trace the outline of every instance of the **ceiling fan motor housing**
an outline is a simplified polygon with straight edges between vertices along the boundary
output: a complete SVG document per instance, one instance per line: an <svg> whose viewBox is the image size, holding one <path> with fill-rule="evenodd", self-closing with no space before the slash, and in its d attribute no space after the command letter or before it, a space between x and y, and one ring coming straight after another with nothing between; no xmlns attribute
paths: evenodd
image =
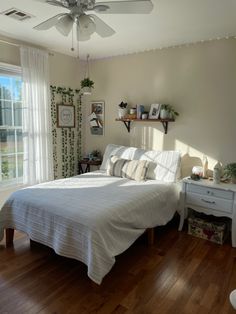
<svg viewBox="0 0 236 314"><path fill-rule="evenodd" d="M93 9L95 4L95 0L82 0L77 2L80 3L84 8L84 10L91 10Z"/></svg>

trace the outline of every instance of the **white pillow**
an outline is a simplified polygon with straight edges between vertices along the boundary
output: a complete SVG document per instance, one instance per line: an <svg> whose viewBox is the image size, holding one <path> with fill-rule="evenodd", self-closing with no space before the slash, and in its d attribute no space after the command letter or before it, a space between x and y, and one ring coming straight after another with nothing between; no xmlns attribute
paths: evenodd
<svg viewBox="0 0 236 314"><path fill-rule="evenodd" d="M103 157L103 161L100 168L102 170L107 170L109 162L109 160L112 155L116 155L118 157L126 159L133 159L129 157L131 156L131 152L130 147L123 146L112 144L108 144L107 146Z"/></svg>
<svg viewBox="0 0 236 314"><path fill-rule="evenodd" d="M156 151L152 150L148 151L146 150L133 147L129 147L121 146L113 144L109 144L105 151L103 160L102 164L100 168L102 170L106 170L109 162L109 158L113 155L126 159L137 160L147 160L150 162L148 171L147 175L147 179L151 179L160 180L166 182L174 182L179 179L180 169L181 154L177 151Z"/></svg>
<svg viewBox="0 0 236 314"><path fill-rule="evenodd" d="M151 162L148 171L147 175L147 179L151 179L160 180L166 182L174 182L180 179L180 168L181 156L180 152L176 151L155 151L153 150L149 151L142 149L136 148L133 152L133 156L131 156L131 159L147 160Z"/></svg>

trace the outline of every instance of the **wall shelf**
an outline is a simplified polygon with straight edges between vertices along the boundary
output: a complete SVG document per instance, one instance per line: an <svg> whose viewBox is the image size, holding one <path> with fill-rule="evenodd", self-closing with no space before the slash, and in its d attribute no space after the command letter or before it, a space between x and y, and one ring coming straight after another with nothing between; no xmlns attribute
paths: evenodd
<svg viewBox="0 0 236 314"><path fill-rule="evenodd" d="M168 123L171 122L175 122L175 120L173 119L135 119L124 118L120 119L116 119L116 121L120 121L124 123L125 127L126 127L128 132L130 132L131 122L158 122L162 123L164 129L164 133L167 134L168 132Z"/></svg>

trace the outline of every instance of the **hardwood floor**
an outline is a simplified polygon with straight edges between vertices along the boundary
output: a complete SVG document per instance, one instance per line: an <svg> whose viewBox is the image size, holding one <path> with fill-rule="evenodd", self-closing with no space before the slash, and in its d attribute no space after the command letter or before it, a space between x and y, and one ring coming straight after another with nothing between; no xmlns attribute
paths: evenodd
<svg viewBox="0 0 236 314"><path fill-rule="evenodd" d="M189 236L184 232L178 232L175 223L171 223L168 227L156 229L156 241L152 248L146 247L146 236L141 237L134 245L118 258L116 264L100 286L93 284L87 276L86 266L77 261L57 256L51 249L35 244L31 246L27 236L16 232L14 248L5 248L4 242L0 242L0 313L18 314L35 313L73 313L77 314L88 313L162 313L189 313L210 313L214 314L235 313L228 301L229 292L236 287L236 249L232 249L229 243L221 246Z"/></svg>

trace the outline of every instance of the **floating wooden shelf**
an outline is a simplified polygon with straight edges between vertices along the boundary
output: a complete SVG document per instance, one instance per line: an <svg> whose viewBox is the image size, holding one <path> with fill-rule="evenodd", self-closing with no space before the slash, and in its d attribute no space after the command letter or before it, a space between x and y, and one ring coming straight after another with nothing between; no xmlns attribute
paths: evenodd
<svg viewBox="0 0 236 314"><path fill-rule="evenodd" d="M120 121L123 122L126 127L129 133L130 131L131 122L158 122L162 123L164 129L164 133L167 134L168 132L168 123L171 122L175 122L175 120L173 119L134 119L125 118L121 119L116 119L116 121Z"/></svg>

